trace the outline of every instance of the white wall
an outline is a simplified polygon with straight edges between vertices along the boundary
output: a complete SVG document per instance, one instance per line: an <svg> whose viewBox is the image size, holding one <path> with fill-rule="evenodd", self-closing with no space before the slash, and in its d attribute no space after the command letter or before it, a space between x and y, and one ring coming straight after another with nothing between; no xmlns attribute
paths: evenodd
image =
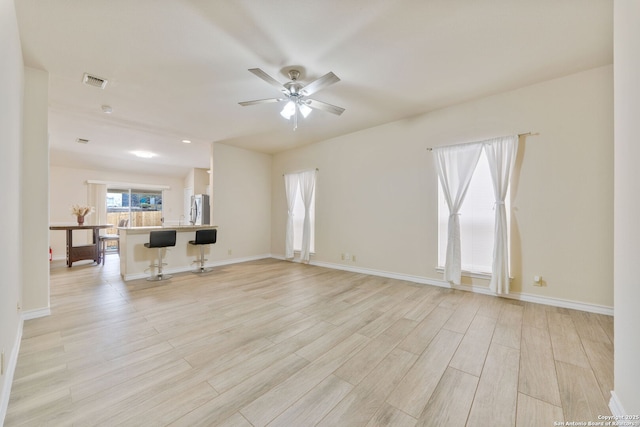
<svg viewBox="0 0 640 427"><path fill-rule="evenodd" d="M107 171L69 168L51 165L50 170L50 224L65 224L72 225L76 223L75 219L70 213L70 207L74 204L88 204L88 193L87 180L92 180L136 184L163 185L169 186L171 189L163 191L163 214L167 223L178 223L183 212L183 179L178 178ZM49 237L54 259L65 259L66 247L64 231L49 231ZM84 233L74 232L74 244L77 238L78 245L89 240L90 232Z"/></svg>
<svg viewBox="0 0 640 427"><path fill-rule="evenodd" d="M22 277L21 273L22 255L21 230L22 226L21 211L21 143L24 73L20 42L13 0L0 0L0 56L2 63L0 67L0 182L3 186L2 197L2 208L0 212L0 234L2 238L3 254L0 258L0 271L2 275L0 282L0 350L5 352L5 368L10 368L17 357L18 341L21 329L20 315L16 307L21 298ZM11 383L11 369L0 376L0 425L2 425L8 402Z"/></svg>
<svg viewBox="0 0 640 427"><path fill-rule="evenodd" d="M209 174L206 169L196 168L194 171L194 184L193 186L194 190L194 194L209 194Z"/></svg>
<svg viewBox="0 0 640 427"><path fill-rule="evenodd" d="M213 257L208 258L215 260L251 258L266 256L270 254L271 200L271 156L221 144L213 143L213 173L212 204L214 225L218 225L218 240L212 251Z"/></svg>
<svg viewBox="0 0 640 427"><path fill-rule="evenodd" d="M192 188L194 187L194 183L195 169L190 169L186 176L184 178L184 188Z"/></svg>
<svg viewBox="0 0 640 427"><path fill-rule="evenodd" d="M185 177L184 182L184 188L190 188L193 190L193 194L209 194L208 190L209 184L209 174L206 169L200 168L192 168L189 172Z"/></svg>
<svg viewBox="0 0 640 427"><path fill-rule="evenodd" d="M604 309L613 306L612 270L613 224L613 114L612 66L606 66L351 134L275 155L273 160L272 253L284 256L286 206L282 173L319 167L316 200L316 253L312 261L438 280L443 277L435 271L437 260L437 179L432 156L427 147L480 140L495 136L532 131L539 134L522 139L512 197L513 212L512 291L548 298L576 301ZM547 287L533 287L533 275L542 275ZM356 262L341 261L344 251L356 255ZM487 286L487 281L475 280L474 285Z"/></svg>
<svg viewBox="0 0 640 427"><path fill-rule="evenodd" d="M23 276L22 305L25 313L37 311L41 315L48 315L49 303L49 268L48 253L49 241L42 236L48 236L49 218L49 158L48 135L48 72L26 67L25 75L23 145L22 194L27 197L22 197L22 219L25 226L22 231L22 241L27 243L23 245Z"/></svg>
<svg viewBox="0 0 640 427"><path fill-rule="evenodd" d="M638 263L640 256L638 245L640 241L640 144L638 140L638 119L640 115L640 24L640 3L636 0L616 0L614 4L615 130L615 243L614 250L615 318L614 369L615 377L614 398L626 414L640 414L640 370L638 366L640 351L640 334L637 329L640 324L640 281L638 277Z"/></svg>

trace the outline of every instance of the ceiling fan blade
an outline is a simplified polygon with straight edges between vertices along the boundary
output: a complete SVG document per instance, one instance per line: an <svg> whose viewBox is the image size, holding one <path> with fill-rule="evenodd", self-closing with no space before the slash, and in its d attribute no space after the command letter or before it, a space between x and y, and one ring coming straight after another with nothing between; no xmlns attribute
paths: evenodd
<svg viewBox="0 0 640 427"><path fill-rule="evenodd" d="M285 100L285 98L271 98L267 99L263 99L250 101L239 102L240 105L245 106L255 105L260 104L273 103L280 102Z"/></svg>
<svg viewBox="0 0 640 427"><path fill-rule="evenodd" d="M279 82L270 76L262 70L258 68L255 68L247 70L276 88L280 91L284 93L289 93L287 89Z"/></svg>
<svg viewBox="0 0 640 427"><path fill-rule="evenodd" d="M311 99L304 99L304 103L311 108L320 110L331 113L337 115L341 115L346 109L336 106L323 102Z"/></svg>
<svg viewBox="0 0 640 427"><path fill-rule="evenodd" d="M332 72L330 72L303 87L300 92L306 96L310 95L326 87L341 80Z"/></svg>

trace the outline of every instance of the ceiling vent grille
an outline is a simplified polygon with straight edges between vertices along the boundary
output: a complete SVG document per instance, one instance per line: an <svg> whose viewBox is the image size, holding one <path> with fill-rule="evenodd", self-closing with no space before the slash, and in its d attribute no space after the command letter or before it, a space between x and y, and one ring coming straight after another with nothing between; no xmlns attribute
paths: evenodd
<svg viewBox="0 0 640 427"><path fill-rule="evenodd" d="M77 143L86 144L90 143L88 139L78 138L76 140Z"/></svg>
<svg viewBox="0 0 640 427"><path fill-rule="evenodd" d="M83 83L89 86L97 87L103 89L105 88L108 82L107 80L96 76L85 73L83 77Z"/></svg>

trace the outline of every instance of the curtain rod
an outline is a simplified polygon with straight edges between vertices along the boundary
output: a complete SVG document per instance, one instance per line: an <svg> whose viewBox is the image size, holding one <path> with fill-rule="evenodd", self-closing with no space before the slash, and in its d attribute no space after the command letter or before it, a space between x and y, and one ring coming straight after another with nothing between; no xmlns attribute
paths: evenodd
<svg viewBox="0 0 640 427"><path fill-rule="evenodd" d="M305 172L314 169L308 169L304 170L296 171L292 172L284 173L281 175L284 176L288 174L293 174ZM319 171L319 168L315 168L316 171Z"/></svg>
<svg viewBox="0 0 640 427"><path fill-rule="evenodd" d="M516 136L520 137L525 136L538 135L538 133L527 132L525 133L519 134ZM477 143L475 142L469 142L471 143L455 144L451 145L451 146L460 145ZM431 147L426 148L427 151L431 151L435 148ZM480 142L482 141L478 141L476 142ZM434 147L437 148L439 147Z"/></svg>

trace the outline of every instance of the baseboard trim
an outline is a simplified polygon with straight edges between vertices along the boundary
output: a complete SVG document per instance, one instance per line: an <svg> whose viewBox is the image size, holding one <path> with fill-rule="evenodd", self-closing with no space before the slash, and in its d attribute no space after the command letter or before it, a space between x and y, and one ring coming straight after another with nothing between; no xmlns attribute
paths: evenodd
<svg viewBox="0 0 640 427"><path fill-rule="evenodd" d="M615 422L624 422L630 424L624 424L632 427L636 427L640 426L640 420L631 420L625 419L629 414L625 411L615 391L611 391L611 398L609 402L609 408L615 418Z"/></svg>
<svg viewBox="0 0 640 427"><path fill-rule="evenodd" d="M271 254L263 254L254 256L229 259L206 263L204 268L213 268L221 266L235 264L239 263L259 260L261 259L272 258ZM164 269L164 274L175 274L195 271L194 267L188 266L190 267L170 268ZM135 280L149 277L150 274L144 273L127 274L123 276L123 280L126 281Z"/></svg>
<svg viewBox="0 0 640 427"><path fill-rule="evenodd" d="M371 269L324 262L316 261L311 261L309 264L318 266L352 272L372 275L400 280L410 281L416 283L450 288L451 286L447 282L420 276L409 275L401 273L390 272L382 270Z"/></svg>
<svg viewBox="0 0 640 427"><path fill-rule="evenodd" d="M20 320L13 349L8 361L7 370L3 376L2 393L2 398L0 402L0 426L4 425L4 423L6 416L11 392L12 384L16 368L23 330L23 321Z"/></svg>
<svg viewBox="0 0 640 427"><path fill-rule="evenodd" d="M613 416L622 416L626 413L625 412L620 401L619 400L615 391L611 391L611 397L609 403L609 407L612 412Z"/></svg>
<svg viewBox="0 0 640 427"><path fill-rule="evenodd" d="M569 300L551 297L544 297L536 295L523 293L511 293L513 294L499 295L506 298L547 305L558 307L571 309L605 315L612 316L614 315L614 308L606 306ZM492 296L494 294L489 291Z"/></svg>
<svg viewBox="0 0 640 427"><path fill-rule="evenodd" d="M345 265L312 260L309 264L327 268L335 269L377 276L409 281L416 283L466 291L500 297L534 303L606 315L613 316L614 312L613 307L599 305L557 298L540 296L531 294L522 293L496 294L487 287L472 285L453 285L446 281L418 276L373 269L349 266ZM281 256L273 256L273 258L280 259L285 259ZM300 262L294 258L293 262Z"/></svg>
<svg viewBox="0 0 640 427"><path fill-rule="evenodd" d="M49 306L45 308L25 311L22 313L22 317L23 321L37 318L44 317L51 315L51 311Z"/></svg>

